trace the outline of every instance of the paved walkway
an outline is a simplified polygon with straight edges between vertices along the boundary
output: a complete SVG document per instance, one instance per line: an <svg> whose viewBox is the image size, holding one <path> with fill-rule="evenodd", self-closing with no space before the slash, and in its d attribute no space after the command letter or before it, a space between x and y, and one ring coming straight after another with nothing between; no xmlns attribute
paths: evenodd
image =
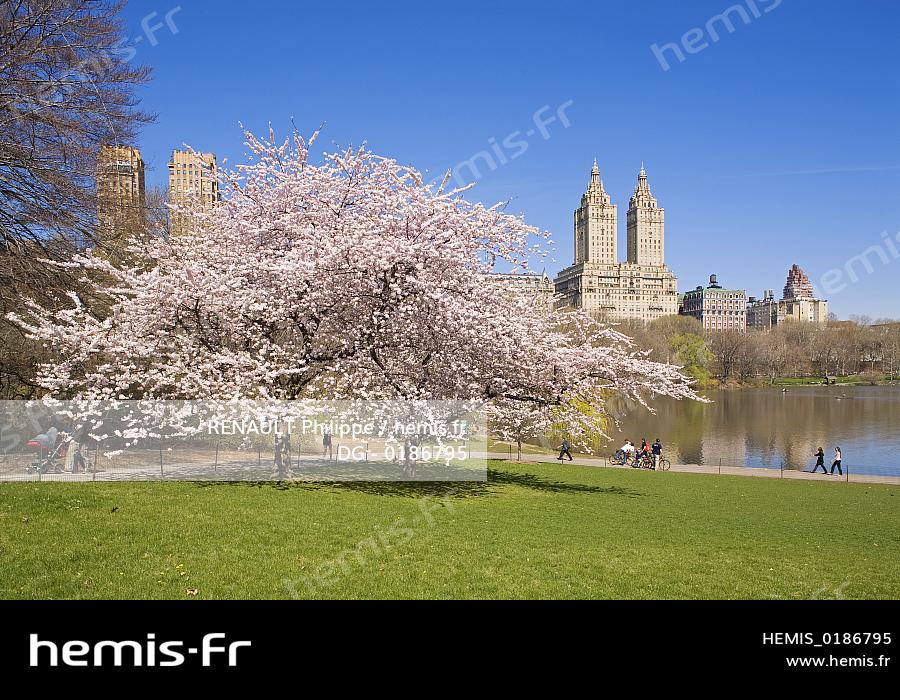
<svg viewBox="0 0 900 700"><path fill-rule="evenodd" d="M158 465L140 466L76 474L58 473L39 475L19 471L0 474L0 481L87 481L224 480L271 480L277 477L270 462L257 464L255 459L245 463L220 464L216 470L207 463L170 463L165 465L165 470L162 474ZM672 464L671 472L714 474L825 481L840 483L849 482L900 485L900 476L870 475L846 473L842 476L787 470L726 466L718 467ZM376 464L342 463L327 462L316 456L304 455L294 465L295 469L290 478L305 480L380 480L397 478L397 474L390 470L378 469ZM609 464L605 458L592 458L580 456L570 463L575 466L631 469L625 466ZM522 463L552 463L556 461L554 453L522 453ZM473 458L483 457L505 461L511 459L508 452L472 453ZM452 478L452 474L444 473L437 480Z"/></svg>
<svg viewBox="0 0 900 700"><path fill-rule="evenodd" d="M674 472L708 474L715 474L808 480L815 480L837 482L870 483L900 485L900 476L875 475L846 473L842 476L817 474L803 471L760 468L725 466L720 467L712 466L673 464L670 471ZM600 467L620 469L631 469L631 467L611 464L604 458L576 457L571 464L577 466ZM522 462L535 463L552 463L557 461L553 454L544 454L522 453ZM492 459L509 460L510 456L508 452L489 452L488 457ZM515 449L512 454L516 456ZM569 464L567 459L564 463Z"/></svg>

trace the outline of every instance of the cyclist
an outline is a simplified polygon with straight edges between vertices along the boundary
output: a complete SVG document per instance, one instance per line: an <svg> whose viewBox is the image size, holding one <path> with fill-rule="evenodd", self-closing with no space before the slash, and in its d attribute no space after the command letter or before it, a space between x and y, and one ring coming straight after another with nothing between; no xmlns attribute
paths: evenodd
<svg viewBox="0 0 900 700"><path fill-rule="evenodd" d="M626 440L623 446L617 451L615 456L617 461L623 465L627 464L630 455L635 452L635 448L633 444L630 440Z"/></svg>
<svg viewBox="0 0 900 700"><path fill-rule="evenodd" d="M639 467L650 460L651 450L650 444L645 440L647 439L642 439L642 443L641 448L635 460L635 466Z"/></svg>

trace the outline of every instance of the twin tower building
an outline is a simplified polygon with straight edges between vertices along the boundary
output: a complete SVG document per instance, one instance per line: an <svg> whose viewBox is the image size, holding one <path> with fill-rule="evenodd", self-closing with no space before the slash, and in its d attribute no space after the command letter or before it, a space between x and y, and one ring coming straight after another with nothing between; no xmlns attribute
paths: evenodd
<svg viewBox="0 0 900 700"><path fill-rule="evenodd" d="M545 275L496 275L503 284L533 288L559 307L580 308L601 319L611 321L633 319L647 322L678 313L677 279L664 262L664 212L651 192L643 165L627 213L627 262L617 262L617 209L605 190L595 160L588 187L574 216L574 264L561 271L553 282ZM132 148L105 145L98 159L98 211L101 227L111 234L126 229L143 216L146 205L144 189L144 164L139 152ZM169 199L180 206L179 213L173 212L171 226L175 231L187 222L182 222L196 206L206 210L219 200L215 155L197 154L176 150L169 166Z"/></svg>
<svg viewBox="0 0 900 700"><path fill-rule="evenodd" d="M677 279L665 263L664 209L659 206L648 185L646 172L642 164L627 213L627 262L619 262L617 250L618 229L617 208L605 190L595 160L591 173L589 185L574 216L574 264L561 271L554 282L559 307L579 308L607 321L633 319L649 322L659 317L678 314Z"/></svg>

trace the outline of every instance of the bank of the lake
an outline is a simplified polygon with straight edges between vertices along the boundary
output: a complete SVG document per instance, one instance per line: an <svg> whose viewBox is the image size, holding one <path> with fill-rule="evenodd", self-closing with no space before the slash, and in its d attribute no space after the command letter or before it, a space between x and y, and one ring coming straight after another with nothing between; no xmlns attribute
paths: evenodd
<svg viewBox="0 0 900 700"><path fill-rule="evenodd" d="M835 446L841 446L845 466L860 474L900 475L900 385L872 386L818 386L747 388L740 391L716 390L702 392L711 403L677 401L663 397L652 401L657 414L613 400L611 408L619 421L618 430L613 429L611 448L629 438L639 444L641 439L661 438L672 462L713 466L718 464L779 469L812 470L816 448L823 447L829 467Z"/></svg>
<svg viewBox="0 0 900 700"><path fill-rule="evenodd" d="M779 388L795 386L825 386L829 385L852 386L886 386L900 385L900 378L896 374L894 377L877 375L848 375L830 377L828 382L822 377L778 377L773 380L760 378L752 381L738 381L718 384L715 388L742 389L740 388Z"/></svg>
<svg viewBox="0 0 900 700"><path fill-rule="evenodd" d="M811 470L815 463L814 455L818 447L824 448L826 464L830 467L835 447L842 447L843 467L856 474L900 476L900 384L889 385L818 385L705 390L701 392L711 402L702 403L658 397L651 401L656 414L613 397L607 407L616 421L610 428L611 441L594 445L596 456L608 456L628 438L638 444L660 438L672 463L796 470ZM530 452L548 452L558 445L558 439L545 439L524 449ZM497 446L494 451L500 452L507 448Z"/></svg>

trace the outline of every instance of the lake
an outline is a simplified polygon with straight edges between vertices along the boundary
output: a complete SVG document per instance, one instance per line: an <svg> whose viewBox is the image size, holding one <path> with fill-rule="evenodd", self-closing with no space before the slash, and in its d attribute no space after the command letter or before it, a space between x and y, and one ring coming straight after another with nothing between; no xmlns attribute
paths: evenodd
<svg viewBox="0 0 900 700"><path fill-rule="evenodd" d="M612 442L609 453L629 438L638 445L644 437L650 442L659 437L673 463L742 466L793 469L813 469L815 450L821 445L825 451L826 466L830 469L835 445L842 447L845 466L854 473L900 475L900 386L824 386L792 387L785 392L778 388L727 390L702 392L713 403L706 404L661 398L654 401L655 416L638 407L621 416L625 405L613 403L610 407L619 417L620 429L611 428Z"/></svg>

